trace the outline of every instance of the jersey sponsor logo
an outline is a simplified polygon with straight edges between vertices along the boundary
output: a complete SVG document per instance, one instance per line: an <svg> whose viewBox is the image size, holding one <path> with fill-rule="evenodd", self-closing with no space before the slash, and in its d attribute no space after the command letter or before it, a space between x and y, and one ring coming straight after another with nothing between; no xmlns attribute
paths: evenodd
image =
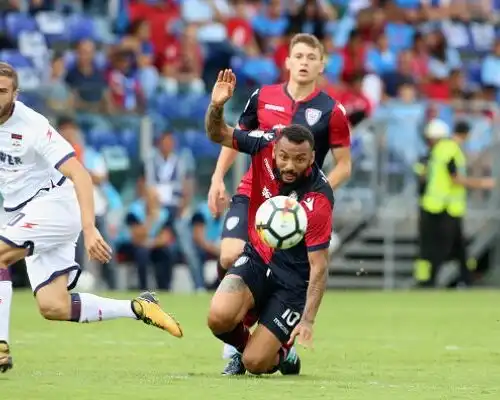
<svg viewBox="0 0 500 400"><path fill-rule="evenodd" d="M277 111L281 112L285 112L285 108L282 106L275 105L271 104L265 104L264 108L267 110Z"/></svg>
<svg viewBox="0 0 500 400"><path fill-rule="evenodd" d="M262 196L266 198L267 199L271 198L272 197L272 193L271 192L267 187L268 186L264 186L264 188L262 190Z"/></svg>
<svg viewBox="0 0 500 400"><path fill-rule="evenodd" d="M247 256L240 256L235 262L233 266L235 267L239 267L245 264L249 261L249 257Z"/></svg>
<svg viewBox="0 0 500 400"><path fill-rule="evenodd" d="M320 119L322 115L322 111L314 108L307 108L305 111L305 119L309 126L312 126L317 123Z"/></svg>
<svg viewBox="0 0 500 400"><path fill-rule="evenodd" d="M272 132L267 132L260 130L252 130L254 131L250 131L248 134L249 137L258 138L263 138L268 141L272 141L274 138L274 133Z"/></svg>
<svg viewBox="0 0 500 400"><path fill-rule="evenodd" d="M312 198L307 198L304 202L305 206L312 212L313 211L314 199Z"/></svg>
<svg viewBox="0 0 500 400"><path fill-rule="evenodd" d="M226 227L228 230L232 230L238 225L239 221L239 217L235 216L233 216L229 218L228 219L226 222Z"/></svg>
<svg viewBox="0 0 500 400"><path fill-rule="evenodd" d="M20 148L22 145L22 136L21 134L11 133L11 141L12 147L16 148Z"/></svg>
<svg viewBox="0 0 500 400"><path fill-rule="evenodd" d="M267 158L264 159L264 164L266 169L270 176L272 180L275 180L275 176L273 172L270 164Z"/></svg>
<svg viewBox="0 0 500 400"><path fill-rule="evenodd" d="M278 130L278 131L283 129L287 126L283 124L277 124L273 126L272 129L273 130Z"/></svg>

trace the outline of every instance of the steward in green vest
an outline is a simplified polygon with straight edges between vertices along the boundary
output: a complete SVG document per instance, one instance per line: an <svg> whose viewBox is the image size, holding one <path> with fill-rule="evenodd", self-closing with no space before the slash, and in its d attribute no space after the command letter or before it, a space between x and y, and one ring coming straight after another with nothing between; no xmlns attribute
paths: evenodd
<svg viewBox="0 0 500 400"><path fill-rule="evenodd" d="M420 247L420 256L415 265L414 275L419 286L428 287L434 287L436 283L436 277L440 266L449 259L458 260L460 267L459 285L464 286L469 286L473 283L466 255L466 244L463 231L463 218L467 210L467 189L491 189L494 185L494 180L490 178L475 178L467 177L467 166L466 157L461 147L467 139L470 129L469 125L465 122L458 122L455 127L453 137L441 139L432 147L426 172L426 185L425 190L420 199L421 214L420 233L421 240Z"/></svg>

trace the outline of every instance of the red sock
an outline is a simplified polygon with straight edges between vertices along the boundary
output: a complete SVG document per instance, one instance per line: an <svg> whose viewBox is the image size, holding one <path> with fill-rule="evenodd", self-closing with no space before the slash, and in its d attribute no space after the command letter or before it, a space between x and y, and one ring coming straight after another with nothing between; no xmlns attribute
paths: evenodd
<svg viewBox="0 0 500 400"><path fill-rule="evenodd" d="M231 345L237 349L241 353L243 352L250 337L249 329L240 322L232 331L225 333L214 335L218 338L225 343Z"/></svg>
<svg viewBox="0 0 500 400"><path fill-rule="evenodd" d="M243 323L246 327L252 327L258 320L258 316L256 311L254 310L256 309L251 309L253 310L249 310L244 318Z"/></svg>

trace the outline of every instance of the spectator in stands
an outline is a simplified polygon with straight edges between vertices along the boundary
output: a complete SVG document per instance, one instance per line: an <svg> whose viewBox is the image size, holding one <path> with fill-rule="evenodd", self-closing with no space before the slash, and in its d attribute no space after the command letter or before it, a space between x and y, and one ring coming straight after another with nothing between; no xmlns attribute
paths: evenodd
<svg viewBox="0 0 500 400"><path fill-rule="evenodd" d="M108 207L105 191L105 186L109 185L107 168L103 157L96 151L90 147L84 145L81 133L73 118L63 117L58 120L57 127L62 136L72 145L79 160L87 169L91 176L94 186L94 195L95 215L96 219L95 224L107 242L109 241L106 216ZM116 266L113 260L111 262L100 265L100 271L106 284L109 289L116 289L115 270ZM82 267L86 265L85 248L83 241L83 235L80 235L76 249L76 260Z"/></svg>
<svg viewBox="0 0 500 400"><path fill-rule="evenodd" d="M403 84L408 83L415 83L413 76L412 64L413 58L411 51L403 51L399 54L398 61L397 71L388 72L382 75L382 79L384 83L385 87L385 92L388 97L397 97L399 87Z"/></svg>
<svg viewBox="0 0 500 400"><path fill-rule="evenodd" d="M66 70L63 54L57 53L52 58L50 74L47 80L42 87L42 95L46 101L46 105L50 113L56 115L73 113L74 109L74 96L65 80Z"/></svg>
<svg viewBox="0 0 500 400"><path fill-rule="evenodd" d="M352 75L343 89L339 91L335 97L340 103L342 103L346 111L350 123L354 126L370 116L371 112L371 102L364 94L362 90L362 85L365 74L362 72Z"/></svg>
<svg viewBox="0 0 500 400"><path fill-rule="evenodd" d="M493 48L493 52L485 57L481 69L481 80L484 85L489 85L495 87L500 90L500 39L497 39Z"/></svg>
<svg viewBox="0 0 500 400"><path fill-rule="evenodd" d="M272 84L276 82L279 76L279 70L271 57L265 55L259 48L256 41L252 41L245 49L245 55L241 69L241 73L247 80L250 85L254 84L259 86Z"/></svg>
<svg viewBox="0 0 500 400"><path fill-rule="evenodd" d="M161 58L161 62L162 76L160 86L163 91L171 95L176 95L180 93L186 93L199 95L205 93L205 85L201 77L204 63L202 51L197 39L197 28L195 24L191 24L186 26L178 43L173 43L170 49Z"/></svg>
<svg viewBox="0 0 500 400"><path fill-rule="evenodd" d="M111 100L110 104L112 113L121 115L126 114L137 114L143 111L145 104L142 89L138 77L132 67L133 54L126 50L118 49L112 56L112 67L107 75L107 83L109 87Z"/></svg>
<svg viewBox="0 0 500 400"><path fill-rule="evenodd" d="M76 64L70 67L66 76L66 81L73 90L75 98L75 106L78 111L88 113L98 113L110 110L110 99L106 88L107 84L104 72L98 68L95 62L95 44L89 40L83 40L77 44L76 53Z"/></svg>
<svg viewBox="0 0 500 400"><path fill-rule="evenodd" d="M420 82L426 79L428 74L428 70L429 56L427 45L424 37L421 33L417 32L414 37L414 40L412 48L412 65L411 69L412 71L412 75L416 82Z"/></svg>
<svg viewBox="0 0 500 400"><path fill-rule="evenodd" d="M214 217L210 211L207 202L202 202L198 207L192 218L193 238L195 244L200 258L200 264L202 267L207 260L218 260L220 253L220 249L219 244L224 220L223 216Z"/></svg>
<svg viewBox="0 0 500 400"><path fill-rule="evenodd" d="M151 38L150 23L144 19L139 19L132 22L126 35L122 38L121 47L133 53L135 57L135 62L137 69L140 86L146 99L152 99L158 85L159 75L157 69L153 66L154 58L154 50Z"/></svg>
<svg viewBox="0 0 500 400"><path fill-rule="evenodd" d="M368 50L367 54L366 63L366 68L370 71L372 71L379 75L381 75L385 73L392 72L396 69L397 61L397 56L395 52L389 48L389 43L386 34L382 34L376 39L375 46Z"/></svg>
<svg viewBox="0 0 500 400"><path fill-rule="evenodd" d="M184 0L181 4L181 12L182 18L187 24L191 24L199 26L197 33L197 37L200 42L221 42L227 39L227 33L224 24L224 20L229 14L230 9L227 0Z"/></svg>
<svg viewBox="0 0 500 400"><path fill-rule="evenodd" d="M173 264L172 246L174 242L174 237L171 226L171 216L168 209L161 207L157 193L154 188L146 186L143 178L137 182L137 190L138 198L129 206L125 221L127 228L123 232L120 241L119 252L135 262L137 268L139 287L140 291L150 289L148 282L148 267L153 264L157 288L161 290L170 290Z"/></svg>
<svg viewBox="0 0 500 400"><path fill-rule="evenodd" d="M252 26L248 18L248 8L245 0L234 0L232 6L231 15L225 21L228 39L235 47L244 48L252 42L254 34Z"/></svg>
<svg viewBox="0 0 500 400"><path fill-rule="evenodd" d="M194 192L194 177L195 165L191 152L187 149L179 153L175 152L175 140L171 131L167 131L162 134L157 144L159 149L145 162L145 174L148 185L156 189L161 206L169 212L178 247L191 272L195 289L201 291L205 288L201 265L193 243L191 224L191 205Z"/></svg>
<svg viewBox="0 0 500 400"><path fill-rule="evenodd" d="M366 61L366 56L367 48L362 39L360 32L356 30L353 30L345 47L342 51L343 60L342 79L346 81L350 80L354 76L364 70Z"/></svg>
<svg viewBox="0 0 500 400"><path fill-rule="evenodd" d="M321 42L325 39L327 20L327 16L322 7L327 6L322 4L317 0L306 0L298 7L292 8L288 16L288 29L293 32L299 33L300 32L312 34L316 36Z"/></svg>
<svg viewBox="0 0 500 400"><path fill-rule="evenodd" d="M281 1L279 0L269 0L268 4L263 4L261 12L253 19L252 24L254 31L258 38L262 40L267 44L269 48L275 48L279 40L278 38L284 34L288 26L288 20L283 11Z"/></svg>

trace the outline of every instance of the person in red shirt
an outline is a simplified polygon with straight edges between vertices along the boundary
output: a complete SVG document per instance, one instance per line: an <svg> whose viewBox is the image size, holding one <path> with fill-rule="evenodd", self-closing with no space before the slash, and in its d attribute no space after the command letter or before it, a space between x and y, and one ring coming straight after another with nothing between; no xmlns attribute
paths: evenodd
<svg viewBox="0 0 500 400"><path fill-rule="evenodd" d="M248 371L253 374L273 373L279 370L283 374L291 375L300 373L300 359L289 347L296 337L300 344L310 347L313 337L313 326L326 286L328 259L328 249L332 230L333 190L315 160L318 148L311 130L303 125L295 124L269 131L236 129L226 125L223 113L224 105L233 94L236 78L230 69L220 73L212 93L212 100L206 115L206 135L213 141L252 156L253 181L249 207L249 227L250 239L241 255L225 277L212 299L208 317L208 325L213 334L222 341L235 347L238 351L223 372L227 375L241 375ZM285 250L275 251L262 243L254 226L256 211L267 199L278 195L295 197L305 210L308 224L303 241L295 246ZM242 321L245 313L254 308L259 309L259 323L252 335Z"/></svg>
<svg viewBox="0 0 500 400"><path fill-rule="evenodd" d="M290 42L290 55L285 62L290 73L290 78L288 83L264 86L252 94L239 120L239 127L248 130L256 129L267 130L292 124L298 124L308 127L312 132L315 139L316 163L321 167L328 152L332 152L337 164L327 177L332 188L336 188L349 178L351 170L350 135L349 125L343 105L317 87L317 81L324 68L324 51L322 45L315 36L307 34L297 34ZM248 208L252 185L252 170L250 169L243 178L226 214L221 243L221 254L218 266L220 279L243 251L245 244L248 240ZM212 178L212 182L208 196L209 209L216 215L221 214L226 205L227 196L224 181L224 177L235 160L238 152L232 149L223 147ZM247 322L250 326L255 319L249 318Z"/></svg>

